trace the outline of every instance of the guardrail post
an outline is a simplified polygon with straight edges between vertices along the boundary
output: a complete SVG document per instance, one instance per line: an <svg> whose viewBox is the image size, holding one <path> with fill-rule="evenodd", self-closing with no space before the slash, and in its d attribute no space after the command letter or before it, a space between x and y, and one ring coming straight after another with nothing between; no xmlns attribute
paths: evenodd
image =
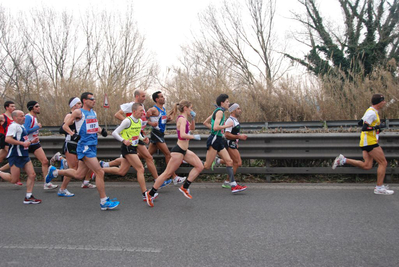
<svg viewBox="0 0 399 267"><path fill-rule="evenodd" d="M268 159L265 160L266 169L270 168L270 160ZM266 174L266 180L267 182L271 182L271 176L270 174Z"/></svg>

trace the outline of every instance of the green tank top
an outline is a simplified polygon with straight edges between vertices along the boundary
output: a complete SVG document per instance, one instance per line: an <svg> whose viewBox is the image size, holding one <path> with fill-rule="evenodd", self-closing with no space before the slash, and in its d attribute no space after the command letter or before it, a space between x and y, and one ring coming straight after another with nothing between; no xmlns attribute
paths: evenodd
<svg viewBox="0 0 399 267"><path fill-rule="evenodd" d="M221 131L221 130L216 131L214 130L214 126L216 114L219 110L223 112L223 116L221 120L219 125L223 125L225 120L225 117L224 112L219 106L218 109L217 107L213 113L211 120L211 134L219 136L223 136L222 132Z"/></svg>
<svg viewBox="0 0 399 267"><path fill-rule="evenodd" d="M129 127L121 131L121 137L125 140L131 140L132 143L131 146L137 146L139 141L139 137L141 129L142 124L140 118L137 123L133 121L132 117L129 116L128 118L129 118L131 123Z"/></svg>

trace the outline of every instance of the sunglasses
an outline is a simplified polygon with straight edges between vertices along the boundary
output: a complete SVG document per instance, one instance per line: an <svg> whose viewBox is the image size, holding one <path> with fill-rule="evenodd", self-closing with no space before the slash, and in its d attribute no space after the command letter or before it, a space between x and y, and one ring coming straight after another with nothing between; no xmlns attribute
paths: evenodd
<svg viewBox="0 0 399 267"><path fill-rule="evenodd" d="M94 101L96 99L94 98L86 98L89 100Z"/></svg>

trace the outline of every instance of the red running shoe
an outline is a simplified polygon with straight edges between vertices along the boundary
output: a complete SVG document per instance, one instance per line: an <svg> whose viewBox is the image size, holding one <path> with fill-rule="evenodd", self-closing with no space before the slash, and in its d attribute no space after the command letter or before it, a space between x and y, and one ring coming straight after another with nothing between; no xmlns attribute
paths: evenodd
<svg viewBox="0 0 399 267"><path fill-rule="evenodd" d="M231 188L232 193L235 193L243 191L247 189L247 186L242 186L238 184L236 186L232 187Z"/></svg>
<svg viewBox="0 0 399 267"><path fill-rule="evenodd" d="M185 197L189 199L192 199L192 196L190 195L190 191L189 189L185 189L183 186L183 184L179 189L180 193L181 191Z"/></svg>
<svg viewBox="0 0 399 267"><path fill-rule="evenodd" d="M25 198L23 203L26 204L40 204L42 201L39 199L37 199L32 195L29 199L25 197Z"/></svg>

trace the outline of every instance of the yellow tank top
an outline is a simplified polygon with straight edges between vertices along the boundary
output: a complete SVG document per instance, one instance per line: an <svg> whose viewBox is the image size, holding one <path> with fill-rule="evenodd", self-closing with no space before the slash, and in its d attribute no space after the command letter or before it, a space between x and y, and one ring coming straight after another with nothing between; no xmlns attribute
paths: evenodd
<svg viewBox="0 0 399 267"><path fill-rule="evenodd" d="M129 140L132 142L131 146L137 146L139 141L139 137L141 129L142 123L141 125L141 121L139 118L138 122L134 122L132 118L129 116L128 118L130 119L131 123L129 127L130 128L123 129L120 134L123 139L125 140Z"/></svg>
<svg viewBox="0 0 399 267"><path fill-rule="evenodd" d="M361 133L361 137L359 146L361 147L373 145L378 144L379 134L380 133L376 131L378 130L375 130L371 131L362 131ZM375 112L376 116L376 119L369 125L373 127L379 125L380 125L380 119L378 113L374 108L370 107L371 108L367 109L365 114L370 110Z"/></svg>

